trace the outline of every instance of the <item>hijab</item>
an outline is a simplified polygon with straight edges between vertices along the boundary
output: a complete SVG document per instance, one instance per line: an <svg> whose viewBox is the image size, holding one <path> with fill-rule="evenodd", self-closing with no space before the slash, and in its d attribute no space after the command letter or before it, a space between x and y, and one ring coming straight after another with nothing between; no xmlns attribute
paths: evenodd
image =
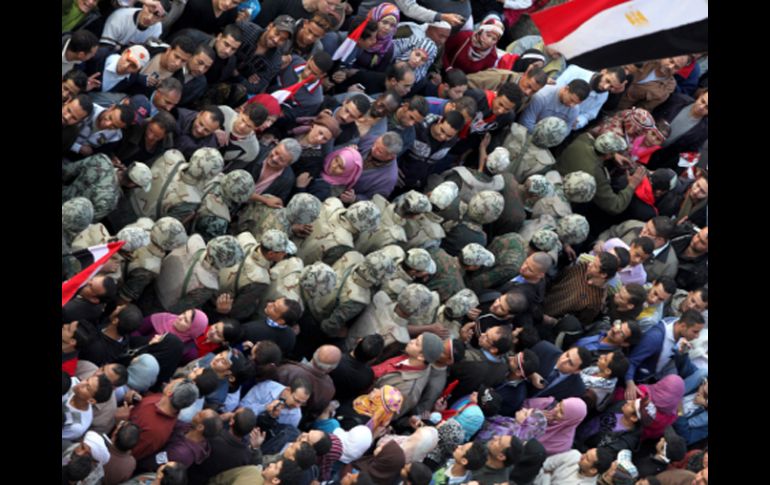
<svg viewBox="0 0 770 485"><path fill-rule="evenodd" d="M352 188L358 180L362 172L363 161L359 151L351 147L344 147L327 155L324 161L324 165L322 174L322 178L332 186L344 186L348 189ZM342 158L345 164L343 174L339 175L332 175L329 173L333 160L338 156Z"/></svg>
<svg viewBox="0 0 770 485"><path fill-rule="evenodd" d="M437 447L439 439L437 428L430 426L424 426L419 428L410 435L401 446L407 462L422 462L429 453Z"/></svg>
<svg viewBox="0 0 770 485"><path fill-rule="evenodd" d="M367 50L367 52L378 55L374 57L384 57L393 47L393 39L396 29L394 28L391 32L384 37L379 37L379 31L377 34L377 42ZM398 24L400 17L400 12L398 7L391 3L382 3L372 10L372 20L379 23L384 18L388 16L393 16Z"/></svg>
<svg viewBox="0 0 770 485"><path fill-rule="evenodd" d="M386 444L380 449L378 454L363 458L355 462L354 466L360 470L368 473L373 480L378 485L391 485L400 474L400 472L406 463L404 452L396 442L392 441Z"/></svg>
<svg viewBox="0 0 770 485"><path fill-rule="evenodd" d="M557 402L553 397L541 398L529 399L523 403L522 408L544 409L549 422L543 435L537 439L544 447L549 456L570 450L572 446L576 429L585 417L587 413L587 406L582 399L574 397L562 400L563 410L563 418L556 420L555 415L555 409L547 409Z"/></svg>
<svg viewBox="0 0 770 485"><path fill-rule="evenodd" d="M147 392L153 385L156 381L160 370L159 364L157 360L153 355L147 354L141 354L133 359L127 368L128 376L128 386L135 391L142 393Z"/></svg>
<svg viewBox="0 0 770 485"><path fill-rule="evenodd" d="M427 76L428 70L435 60L439 50L433 40L427 37L418 38L414 37L406 37L408 38L396 39L394 42L394 58L399 61L408 61L413 50L417 49L423 51L427 58L425 62L414 70L415 82L418 82Z"/></svg>
<svg viewBox="0 0 770 485"><path fill-rule="evenodd" d="M358 459L368 450L372 443L372 435L371 430L366 426L360 425L354 427L347 432L341 428L336 429L333 433L339 438L342 445L342 454L339 460L346 465Z"/></svg>
<svg viewBox="0 0 770 485"><path fill-rule="evenodd" d="M381 427L387 426L395 414L399 412L403 403L403 397L400 391L396 388L387 384L381 388L376 394L374 398L369 397L371 393L358 397L353 403L353 407L356 412L363 415L371 417L366 426L373 431Z"/></svg>
<svg viewBox="0 0 770 485"><path fill-rule="evenodd" d="M198 309L194 309L190 328L183 332L178 331L173 324L182 313L178 315L171 313L164 312L151 315L150 319L154 329L157 334L170 333L176 335L184 342L192 341L201 335L206 331L208 324L208 319L205 313Z"/></svg>
<svg viewBox="0 0 770 485"><path fill-rule="evenodd" d="M486 49L482 49L479 47L480 43L480 38L483 32L488 31L495 32L498 36L498 40L502 37L504 30L504 26L496 15L489 14L482 22L472 35L469 46L468 55L471 61L478 62L487 57L490 53L496 49L496 44Z"/></svg>

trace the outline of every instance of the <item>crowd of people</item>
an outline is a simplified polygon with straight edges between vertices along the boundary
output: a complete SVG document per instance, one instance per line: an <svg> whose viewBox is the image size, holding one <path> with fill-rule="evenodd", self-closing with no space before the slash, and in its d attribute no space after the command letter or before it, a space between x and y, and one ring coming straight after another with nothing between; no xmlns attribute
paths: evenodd
<svg viewBox="0 0 770 485"><path fill-rule="evenodd" d="M536 35L514 35L522 16L547 7L543 0L62 0L62 282L88 267L87 249L119 240L123 246L62 306L62 483L90 485L339 485L578 485L703 485L708 483L708 57L703 52L592 71L574 64Z"/></svg>

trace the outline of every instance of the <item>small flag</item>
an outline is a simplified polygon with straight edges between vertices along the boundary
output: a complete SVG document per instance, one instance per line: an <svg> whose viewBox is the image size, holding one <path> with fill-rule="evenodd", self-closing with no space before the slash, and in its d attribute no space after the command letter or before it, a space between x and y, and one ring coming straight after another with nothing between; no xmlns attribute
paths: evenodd
<svg viewBox="0 0 770 485"><path fill-rule="evenodd" d="M371 9L364 20L356 29L352 31L334 53L332 57L332 61L340 60L344 61L353 51L365 28L368 22L371 20L373 9Z"/></svg>
<svg viewBox="0 0 770 485"><path fill-rule="evenodd" d="M125 241L118 241L102 245L95 246L71 253L80 261L86 263L81 266L89 265L85 269L66 281L62 283L62 307L75 296L78 290L84 286L103 266L110 258L114 254L125 244Z"/></svg>
<svg viewBox="0 0 770 485"><path fill-rule="evenodd" d="M303 86L315 81L315 78L312 74L305 79L283 89L278 90L270 94L280 103L283 103L294 96L299 89Z"/></svg>

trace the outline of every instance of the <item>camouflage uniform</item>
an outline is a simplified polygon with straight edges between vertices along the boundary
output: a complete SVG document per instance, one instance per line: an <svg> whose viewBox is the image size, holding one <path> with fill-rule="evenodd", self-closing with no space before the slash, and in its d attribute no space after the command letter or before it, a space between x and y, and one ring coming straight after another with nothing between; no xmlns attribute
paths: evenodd
<svg viewBox="0 0 770 485"><path fill-rule="evenodd" d="M226 234L234 212L240 205L246 203L254 191L255 185L252 175L244 170L235 170L226 174L220 173L205 185L201 203L196 215L193 225L193 232L197 232L207 241L215 237Z"/></svg>
<svg viewBox="0 0 770 485"><path fill-rule="evenodd" d="M86 197L92 202L94 210L94 220L99 221L108 215L117 205L121 192L116 171L109 158L103 154L98 154L64 165L62 169L62 181L68 185L62 186L62 202L78 196Z"/></svg>
<svg viewBox="0 0 770 485"><path fill-rule="evenodd" d="M507 169L520 184L531 175L545 172L557 162L548 149L561 143L569 133L570 129L563 120L553 117L547 117L538 122L530 135L525 127L516 123L511 124L510 132L503 141L503 145L510 153L511 163Z"/></svg>
<svg viewBox="0 0 770 485"><path fill-rule="evenodd" d="M466 266L473 266L492 267L495 263L495 258L493 254L481 245L475 243L471 243L462 248L461 257L460 256L462 263Z"/></svg>
<svg viewBox="0 0 770 485"><path fill-rule="evenodd" d="M303 301L300 292L300 277L304 268L304 264L301 259L294 257L289 257L275 264L270 270L270 285L265 294L263 302L284 298L290 299L298 302L304 312ZM264 304L258 308L258 314L261 318L264 312Z"/></svg>
<svg viewBox="0 0 770 485"><path fill-rule="evenodd" d="M321 262L317 262L304 268L299 280L301 297L303 301L310 311L313 317L320 322L324 317L324 308L320 307L321 300L334 291L336 287L338 279L337 274L333 268ZM342 257L338 262L343 261L350 254L351 256L358 255L362 262L363 256L359 253L351 252Z"/></svg>
<svg viewBox="0 0 770 485"><path fill-rule="evenodd" d="M486 247L487 241L487 236L483 229L482 225L494 222L502 213L504 206L504 198L499 192L491 191L482 191L472 197L467 207L467 212L461 222L447 231L447 235L442 242L442 247L451 255L457 255L466 244L476 243Z"/></svg>
<svg viewBox="0 0 770 485"><path fill-rule="evenodd" d="M355 245L355 237L364 232L376 230L379 225L381 216L379 208L372 201L363 201L355 203L346 209L339 199L331 197L324 202L320 215L313 224L312 232L301 244L297 255L307 264L321 260L327 264L331 264L348 251L352 250Z"/></svg>
<svg viewBox="0 0 770 485"><path fill-rule="evenodd" d="M163 260L160 272L155 282L155 287L159 302L167 312L178 313L189 308L197 308L217 296L219 288L218 273L221 268L235 265L243 259L243 251L234 236L219 236L206 244L200 235L194 234L188 240L186 244L171 251Z"/></svg>
<svg viewBox="0 0 770 485"><path fill-rule="evenodd" d="M262 234L269 229L276 229L290 235L294 243L299 245L301 240L292 234L291 228L292 224L312 224L319 216L322 206L321 201L316 197L307 193L298 193L293 196L285 208L272 208L258 201L249 202L245 207L238 212L234 228L236 233L249 232L257 239L261 238Z"/></svg>
<svg viewBox="0 0 770 485"><path fill-rule="evenodd" d="M583 242L588 237L589 229L589 224L584 216L577 214L572 214L559 219L556 231L559 236L561 241L565 244L575 245Z"/></svg>
<svg viewBox="0 0 770 485"><path fill-rule="evenodd" d="M495 266L492 268L474 275L469 279L468 284L469 288L478 293L485 289L496 288L519 274L519 269L528 255L528 246L526 241L517 233L508 233L494 238L488 247L490 252L495 256Z"/></svg>
<svg viewBox="0 0 770 485"><path fill-rule="evenodd" d="M72 250L70 246L77 235L88 227L93 219L93 205L90 200L84 197L76 197L62 204L62 280L68 279L76 274L81 270L80 264L76 258L71 255Z"/></svg>
<svg viewBox="0 0 770 485"><path fill-rule="evenodd" d="M553 258L554 262L558 261L558 256L562 246L556 231L558 225L556 220L551 215L545 215L537 219L528 220L522 225L522 229L518 232L528 244L531 242L543 251L548 253ZM553 248L549 250L537 245L536 240L551 243L553 235L556 235L556 241Z"/></svg>
<svg viewBox="0 0 770 485"><path fill-rule="evenodd" d="M458 258L450 255L442 249L438 248L430 248L428 251L436 265L437 269L435 274L428 281L426 285L429 289L438 291L441 303L445 301L452 295L465 288L465 284L464 279L465 271L461 266Z"/></svg>
<svg viewBox="0 0 770 485"><path fill-rule="evenodd" d="M150 192L145 192L140 188L136 188L131 191L130 198L132 208L136 215L149 217L155 220L165 216L171 216L186 224L201 204L202 190L202 185L214 177L222 171L223 163L221 153L211 148L201 148L192 155L188 164L181 152L175 149L169 150L154 162L152 169L153 177Z"/></svg>
<svg viewBox="0 0 770 485"><path fill-rule="evenodd" d="M379 225L376 230L362 233L356 238L355 246L355 250L363 254L367 254L392 244L401 244L406 242L406 235L403 227L404 219L395 209L395 204L389 203L385 198L376 193L371 200L379 209L381 216L381 220Z"/></svg>
<svg viewBox="0 0 770 485"><path fill-rule="evenodd" d="M563 190L563 181L560 175L555 171L550 171L545 175L546 182L549 186L549 193L536 200L530 209L533 220L544 215L549 215L556 219L572 214L572 209L569 201L566 197Z"/></svg>
<svg viewBox="0 0 770 485"><path fill-rule="evenodd" d="M570 202L581 203L586 203L592 200L596 192L596 182L594 176L582 171L575 171L564 176L562 188L565 196Z"/></svg>
<svg viewBox="0 0 770 485"><path fill-rule="evenodd" d="M522 186L519 184L511 173L505 172L500 175L503 177L504 186L501 192L504 198L504 205L502 213L498 219L490 224L488 232L489 238L519 230L523 222L527 217L521 195Z"/></svg>
<svg viewBox="0 0 770 485"><path fill-rule="evenodd" d="M393 258L399 263L393 276L382 285L382 289L387 293L390 298L395 300L398 296L408 285L414 281L407 271L411 269L421 272L426 272L432 275L436 273L436 266L429 253L425 249L419 248L411 248L400 258L403 262Z"/></svg>
<svg viewBox="0 0 770 485"><path fill-rule="evenodd" d="M466 288L451 296L444 304L437 308L433 321L440 324L450 332L449 339L455 339L460 338L460 332L462 325L465 321L468 312L479 305L479 301L477 295L471 290Z"/></svg>
<svg viewBox="0 0 770 485"><path fill-rule="evenodd" d="M406 249L419 248L438 247L446 234L441 226L444 219L432 212L433 205L428 197L415 191L410 191L394 199L394 204L397 208L397 212L403 216L404 220L403 225L406 241L402 244Z"/></svg>

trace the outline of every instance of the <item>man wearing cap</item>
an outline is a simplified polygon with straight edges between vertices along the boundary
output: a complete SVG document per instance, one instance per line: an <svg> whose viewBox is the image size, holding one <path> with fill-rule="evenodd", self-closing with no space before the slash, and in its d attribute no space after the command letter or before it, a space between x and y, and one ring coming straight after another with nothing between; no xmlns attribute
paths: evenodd
<svg viewBox="0 0 770 485"><path fill-rule="evenodd" d="M96 462L88 475L82 479L82 483L100 483L104 476L104 471L103 467L110 461L111 457L109 449L102 435L94 431L88 431L80 442L72 444L62 454L62 468L71 463L76 462L80 459L88 459L91 463Z"/></svg>
<svg viewBox="0 0 770 485"><path fill-rule="evenodd" d="M488 246L488 250L495 256L495 264L493 268L475 275L469 279L470 288L478 292L492 288L500 288L500 293L505 293L510 287L509 282L519 274L522 265L531 252L525 240L518 233L512 232L495 237Z"/></svg>
<svg viewBox="0 0 770 485"><path fill-rule="evenodd" d="M103 154L98 154L64 165L62 169L62 202L78 196L87 198L92 202L94 213L94 221L100 221L116 207L120 193L119 180L116 171L108 157Z"/></svg>
<svg viewBox="0 0 770 485"><path fill-rule="evenodd" d="M232 229L237 233L249 231L258 239L267 229L276 229L288 234L297 245L301 244L301 240L308 236L312 230L312 224L319 215L322 207L320 200L311 194L299 193L293 196L286 207L271 207L259 202L249 202L237 215L237 221Z"/></svg>
<svg viewBox="0 0 770 485"><path fill-rule="evenodd" d="M204 185L202 196L202 200L192 224L193 231L202 235L206 241L218 236L227 234L236 209L249 200L255 186L252 176L244 170L236 170L226 174L220 173Z"/></svg>
<svg viewBox="0 0 770 485"><path fill-rule="evenodd" d="M396 417L400 417L411 411L419 401L430 376L430 365L439 360L444 352L444 345L441 339L431 332L426 332L409 341L403 353L372 367L375 377L374 387L380 387L390 385L399 389L403 397L403 402L400 410Z"/></svg>
<svg viewBox="0 0 770 485"><path fill-rule="evenodd" d="M468 204L466 213L462 220L449 230L441 245L450 255L455 256L459 255L462 249L472 242L484 247L488 244L487 237L482 226L497 220L502 213L504 205L504 197L498 192L486 190L473 196Z"/></svg>
<svg viewBox="0 0 770 485"><path fill-rule="evenodd" d="M294 36L294 19L286 14L273 18L266 28L250 22L241 22L237 24L243 30L244 36L243 42L236 54L237 64L236 72L246 86L249 94L263 93L279 73L281 69L282 55L281 47Z"/></svg>
<svg viewBox="0 0 770 485"><path fill-rule="evenodd" d="M226 267L219 271L219 286L221 293L217 301L217 312L242 321L246 321L258 317L257 313L264 305L263 299L270 284L270 267L285 258L287 254L292 254L296 253L296 247L284 232L270 229L263 234L259 243L249 232L240 233L237 238L245 256L237 265ZM228 295L227 302L223 295Z"/></svg>
<svg viewBox="0 0 770 485"><path fill-rule="evenodd" d="M124 46L135 45L140 45L153 38L157 39L161 37L163 28L161 22L171 9L171 0L160 0L152 3L146 3L140 8L119 8L112 12L105 22L101 37L100 43L120 48Z"/></svg>
<svg viewBox="0 0 770 485"><path fill-rule="evenodd" d="M441 248L435 247L427 249L436 265L437 270L433 276L428 279L426 286L430 289L439 293L440 301L443 302L456 293L465 287L464 274L465 276L465 269L464 265L459 258L451 256Z"/></svg>
<svg viewBox="0 0 770 485"><path fill-rule="evenodd" d="M425 249L419 248L415 248L407 250L402 261L396 266L396 271L390 279L383 283L382 288L388 295L393 300L397 299L399 294L411 283L424 283L428 277L436 273L436 265L431 256Z"/></svg>
<svg viewBox="0 0 770 485"><path fill-rule="evenodd" d="M81 270L79 261L71 255L71 250L70 245L77 235L88 227L93 220L93 206L89 199L82 197L77 197L68 200L62 204L62 215L61 219L62 227L62 281L68 279Z"/></svg>
<svg viewBox="0 0 770 485"><path fill-rule="evenodd" d="M150 55L147 49L139 44L126 48L120 53L115 53L114 49L107 47L101 47L94 57L79 67L89 76L88 91L97 90L98 93L113 93L112 95L98 96L98 101L105 104L117 102L133 86L139 82L138 74L150 62Z"/></svg>

